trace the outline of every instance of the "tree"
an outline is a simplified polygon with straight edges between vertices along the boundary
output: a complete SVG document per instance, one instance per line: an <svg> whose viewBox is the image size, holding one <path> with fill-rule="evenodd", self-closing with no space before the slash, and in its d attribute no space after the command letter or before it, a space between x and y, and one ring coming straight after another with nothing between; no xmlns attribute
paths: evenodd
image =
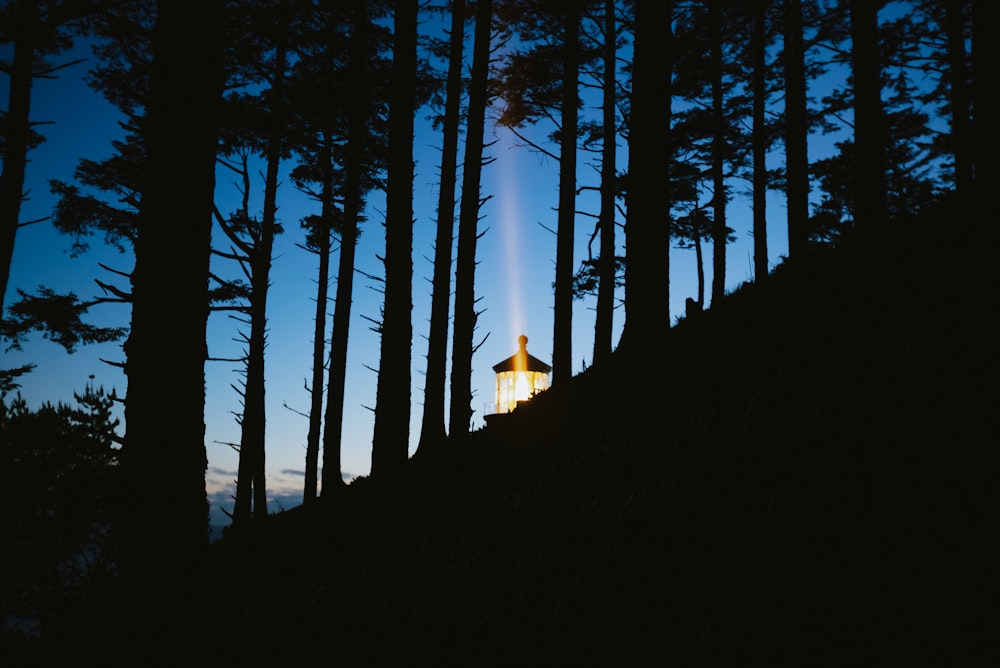
<svg viewBox="0 0 1000 668"><path fill-rule="evenodd" d="M305 247L316 254L318 259L317 287L313 342L312 375L309 387L310 397L309 424L307 436L303 502L307 506L318 497L320 440L322 428L326 340L325 327L329 286L329 267L334 210L330 182L332 176L324 180L324 193L319 216L306 219L303 224L307 231ZM332 160L327 147L323 158L328 165Z"/></svg>
<svg viewBox="0 0 1000 668"><path fill-rule="evenodd" d="M942 5L944 16L941 20L947 37L947 54L952 143L954 156L955 190L960 199L964 199L971 192L975 173L972 154L971 135L971 109L972 103L967 60L968 56L965 46L967 33L966 9L970 4L965 0L948 0L933 4Z"/></svg>
<svg viewBox="0 0 1000 668"><path fill-rule="evenodd" d="M98 343L118 340L125 336L127 330L122 327L100 327L86 322L81 318L94 305L105 300L99 299L81 301L75 293L59 294L43 286L33 296L18 289L19 300L8 307L9 317L0 324L0 333L8 341L9 349L20 349L23 341L32 332L40 332L42 336L59 344L69 353L73 353L80 344Z"/></svg>
<svg viewBox="0 0 1000 668"><path fill-rule="evenodd" d="M673 3L659 0L637 0L634 33L634 56L629 127L629 162L627 188L625 326L620 347L638 364L645 355L662 360L664 338L669 328L669 268L670 202L668 162L662 157L671 154L668 130L671 126L672 26Z"/></svg>
<svg viewBox="0 0 1000 668"><path fill-rule="evenodd" d="M208 544L204 404L209 265L219 106L223 87L222 34L223 1L201 2L196 21L185 6L159 1L153 37L153 56L146 142L146 181L139 213L135 268L131 275L133 302L131 330L125 345L128 385L125 406L126 435L120 459L124 478L121 557L122 575L128 583L125 621L134 638L156 641L161 648L176 639L177 609L186 609L185 629L202 608L196 601L202 590L203 557ZM165 403L164 382L172 386L171 403ZM164 345L164 334L170 332L169 345Z"/></svg>
<svg viewBox="0 0 1000 668"><path fill-rule="evenodd" d="M56 66L49 66L43 58L67 49L73 43L65 30L66 24L86 13L70 2L43 3L36 0L10 0L0 11L0 42L13 42L13 60L0 68L10 79L7 110L2 117L4 127L2 168L0 172L0 320L3 316L7 287L17 231L24 224L19 221L28 151L43 140L33 131L30 116L32 80L42 76L49 76L72 63Z"/></svg>
<svg viewBox="0 0 1000 668"><path fill-rule="evenodd" d="M723 106L723 15L719 0L708 0L707 19L709 32L712 132L711 151L712 197L713 213L712 220L713 260L712 305L717 303L725 296L726 262L726 246L730 231L726 223L726 208L728 197L724 168L728 150L726 121Z"/></svg>
<svg viewBox="0 0 1000 668"><path fill-rule="evenodd" d="M553 358L553 386L572 377L572 309L574 282L573 248L575 239L577 146L579 125L579 74L582 63L589 63L596 55L594 51L582 52L580 37L580 19L586 3L579 0L568 2L552 2L538 0L534 2L507 2L498 4L500 17L518 32L524 48L507 54L501 70L500 94L506 104L497 122L513 132L524 144L556 161L559 165L559 187L556 229L556 263L554 287ZM548 118L556 128L548 138L558 144L558 152L547 150L524 135L520 128Z"/></svg>
<svg viewBox="0 0 1000 668"><path fill-rule="evenodd" d="M853 110L853 138L838 143L841 153L812 166L827 194L811 224L810 238L835 236L837 226L870 225L889 217L911 215L935 201L947 184L943 178L950 172L943 133L932 125L930 113L934 107L947 105L947 88L939 84L944 68L931 64L944 61L945 41L936 37L937 28L928 29L919 13L892 13L880 20L878 3L845 3L846 14L832 13L826 23L840 15L848 18L846 35L839 26L826 30L836 41L850 42L850 49L835 49L835 61L849 65L850 84L823 99L831 113ZM841 222L838 211L845 211L849 219Z"/></svg>
<svg viewBox="0 0 1000 668"><path fill-rule="evenodd" d="M120 123L126 134L122 139L112 141L113 156L99 161L81 158L74 172L75 185L51 179L50 191L58 198L51 217L54 230L72 237L71 257L89 250L91 236L101 235L105 244L124 254L132 251L136 233L136 216L142 189L143 142L140 134L144 116L143 108L148 100L148 29L152 24L152 11L148 2L111 6L99 12L100 4L68 3L50 11L49 19L61 12L72 12L80 19L73 23L73 29L94 39L93 49L100 59L90 73L90 85L119 109L125 119ZM31 332L40 332L72 353L78 345L118 340L125 336L127 328L119 326L99 327L86 322L84 318L95 304L130 303L130 293L105 280L94 279L103 295L82 300L73 292L62 295L41 285L32 294L17 289L18 300L8 306L8 318L2 322L2 334L16 350ZM102 265L115 278L128 278L128 272ZM38 70L37 76L46 76L59 68Z"/></svg>
<svg viewBox="0 0 1000 668"><path fill-rule="evenodd" d="M677 247L681 249L694 249L696 257L697 288L695 298L690 303L686 301L685 316L692 315L688 311L692 309L694 313L701 311L705 303L705 275L704 244L711 239L712 223L712 215L706 211L707 206L700 206L694 197L689 210L681 215L675 216L671 221L672 233L677 240ZM675 171L679 171L683 168L676 168Z"/></svg>
<svg viewBox="0 0 1000 668"><path fill-rule="evenodd" d="M488 81L493 0L477 0L476 5L472 73L469 89L469 101L458 231L455 277L455 293L449 422L449 437L455 442L467 435L471 426L472 410L471 406L472 396L471 380L472 360L475 349L473 340L477 315L474 285L476 260L476 247L479 235L477 228L482 197L480 185L483 162L483 141L486 109L488 102Z"/></svg>
<svg viewBox="0 0 1000 668"><path fill-rule="evenodd" d="M455 237L455 191L458 169L458 144L462 91L462 53L465 40L465 0L451 0L451 26L448 45L448 69L442 125L441 164L441 180L437 208L437 230L434 240L434 276L432 280L430 330L427 336L427 372L424 378L424 409L420 427L420 439L417 444L417 454L434 453L445 442L445 380L447 376L448 348L448 313L451 300L451 247Z"/></svg>
<svg viewBox="0 0 1000 668"><path fill-rule="evenodd" d="M237 262L248 281L218 279L222 289L237 297L240 303L223 308L236 313L233 318L250 327L250 333L240 332L239 336L246 346L241 359L243 380L241 387L234 387L241 397L243 411L236 417L241 429L240 443L234 446L239 455L235 503L232 517L234 526L241 530L248 529L251 517L264 518L266 514L263 471L258 471L258 462L264 458L264 353L266 318L266 292L269 284L261 280L261 275L269 272L271 241L263 239L267 234L273 238L274 229L267 230L266 223L251 214L249 205L251 186L249 149L242 146L234 150L239 154L239 164L220 158L219 163L233 169L242 179L242 206L225 219L216 211L219 227L230 244L230 251L212 250L216 256ZM258 494L264 498L262 507L258 502Z"/></svg>
<svg viewBox="0 0 1000 668"><path fill-rule="evenodd" d="M862 0L849 0L850 27L852 43L851 52L852 71L854 84L854 169L855 215L859 225L875 225L884 223L887 213L885 179L886 157L886 137L884 116L881 99L881 63L879 51L878 3Z"/></svg>
<svg viewBox="0 0 1000 668"><path fill-rule="evenodd" d="M599 278L596 310L593 364L606 362L610 358L613 348L612 338L614 303L616 282L615 203L617 194L616 145L617 131L616 117L617 59L617 32L614 0L604 0L603 80L602 84L602 141L599 227L600 231Z"/></svg>
<svg viewBox="0 0 1000 668"><path fill-rule="evenodd" d="M267 303L274 238L282 230L276 219L277 207L278 172L281 160L287 154L286 139L289 114L286 96L289 30L292 19L289 0L279 0L277 5L258 8L263 11L245 13L241 18L248 21L241 35L255 36L259 39L241 39L238 43L255 45L248 53L249 62L261 65L248 67L248 84L271 85L257 96L234 95L234 106L264 109L261 115L247 113L248 125L235 129L241 145L249 144L259 150L265 162L263 214L259 221L250 216L246 197L250 186L247 168L247 154L243 152L244 206L233 221L221 226L237 251L229 256L239 261L249 281L248 302L245 313L250 332L243 337L246 343L244 380L242 392L243 412L240 419L241 433L236 496L233 515L234 526L243 530L252 518L260 521L268 515L265 473L266 407L265 400L265 355L267 320Z"/></svg>
<svg viewBox="0 0 1000 668"><path fill-rule="evenodd" d="M684 189L675 193L675 202L687 202L691 196L707 190L712 214L703 220L711 221L713 278L711 290L713 304L724 297L727 267L726 254L733 230L726 224L731 177L742 172L748 155L748 136L742 129L743 121L749 115L746 74L740 58L735 57L738 44L744 41L740 32L744 25L735 5L711 1L689 6L680 15L677 22L677 68L674 85L674 97L680 101L672 131L673 160L678 163L689 162L695 171L675 164L674 186ZM675 233L695 229L683 227L674 229ZM694 182L682 186L680 179Z"/></svg>
<svg viewBox="0 0 1000 668"><path fill-rule="evenodd" d="M381 23L387 4L354 0L348 3L324 2L314 6L297 48L297 62L290 86L304 131L295 148L301 162L291 171L298 188L320 203L321 215L308 217L302 222L308 232L306 247L320 255L313 347L313 363L306 459L305 499L314 499L321 483L323 497L335 495L342 487L341 447L349 337L357 240L361 233L365 199L371 189L384 187L381 176L386 164L386 104L389 60L384 56L391 34ZM329 351L325 354L325 326L331 232L339 239L339 254ZM324 409L323 369L328 368ZM322 440L322 482L319 473L319 453Z"/></svg>
<svg viewBox="0 0 1000 668"><path fill-rule="evenodd" d="M442 147L432 288L432 297L421 431L417 449L418 454L433 452L446 440L445 419L445 393L452 256L455 221L455 201L460 113L465 15L465 0L451 0L451 20L444 116L442 120Z"/></svg>
<svg viewBox="0 0 1000 668"><path fill-rule="evenodd" d="M768 10L770 4L768 0L754 0L751 4L752 30L750 44L750 52L752 64L752 94L753 104L752 137L753 171L752 183L753 199L754 277L757 282L764 280L769 274L766 201L768 178L766 160L768 146L769 126L766 115L768 91L767 80Z"/></svg>
<svg viewBox="0 0 1000 668"><path fill-rule="evenodd" d="M951 188L961 200L969 195L974 174L969 140L971 129L971 96L970 65L966 42L971 35L967 0L922 0L915 4L915 11L889 17L880 28L883 60L883 79L889 92L885 105L888 139L888 174L890 194L901 184L908 193L889 201L890 215L895 210L913 211L920 207L914 200L915 195ZM948 119L949 130L943 133L934 122L935 118ZM906 151L905 162L898 163L897 151ZM935 173L949 173L951 178L935 178Z"/></svg>
<svg viewBox="0 0 1000 668"><path fill-rule="evenodd" d="M86 24L87 34L94 39L93 48L98 63L89 71L89 85L119 110L122 116L120 123L124 136L111 142L113 151L110 157L100 160L81 157L73 173L74 183L50 180L50 190L58 199L53 212L52 223L56 230L72 238L72 254L79 254L89 249L92 237L101 236L105 245L113 247L133 261L138 225L137 220L144 189L146 149L144 135L149 97L151 35L155 18L155 2L146 1L118 4L107 11L90 16ZM131 278L129 269L101 265L112 277L106 280L94 279L104 296L94 301L131 303L130 291L115 284L116 280Z"/></svg>
<svg viewBox="0 0 1000 668"><path fill-rule="evenodd" d="M397 72L394 54L389 91L372 88L372 81L385 80L377 75L379 63L370 61L381 49L381 40L373 36L365 1L350 5L350 22L353 32L350 43L346 88L346 135L344 151L343 219L340 231L340 253L330 351L327 404L324 420L323 496L335 493L343 484L341 464L341 442L349 327L355 265L355 253L365 194L373 184L368 172L383 159L388 160L389 170L396 172L392 179L393 201L392 210L387 212L386 229L387 241L386 262L406 263L409 257L409 281L403 268L395 266L394 278L412 286L412 257L399 255L404 247L412 247L412 117L408 132L400 117L404 108L414 108L414 92L400 91L398 99L392 97L395 85L410 86L404 72ZM375 110L389 97L390 117L387 133L369 131L378 115ZM408 309L398 291L408 289L398 283L392 292L394 299L391 310L401 323L410 321L399 312ZM409 354L407 352L406 372L392 363L402 365L402 354L389 360L392 370L408 377ZM399 196L411 202L408 217L405 208L401 212ZM406 61L409 46L400 43L401 57ZM383 407L392 420L396 417L392 410L399 406ZM403 16L404 22L396 24L396 30L409 30ZM402 399L391 393L401 388L387 389L394 401ZM389 340L396 346L402 346L401 338ZM408 437L404 437L403 456L405 460ZM394 241L392 253L388 250L390 234ZM397 435L393 433L386 438L390 444ZM407 163L405 157L407 150L411 156ZM408 135L409 149L405 148Z"/></svg>
<svg viewBox="0 0 1000 668"><path fill-rule="evenodd" d="M572 313L574 262L573 257L575 238L577 145L579 96L578 89L580 61L579 41L580 8L578 2L567 2L562 17L562 74L559 141L560 145L559 174L559 206L557 215L556 256L552 374L553 386L572 378Z"/></svg>
<svg viewBox="0 0 1000 668"><path fill-rule="evenodd" d="M972 95L974 110L971 130L973 138L972 160L974 172L975 206L973 210L980 211L986 210L987 202L987 188L998 181L993 177L996 169L991 147L996 144L988 139L996 137L993 122L983 120L996 118L996 104L992 93L986 93L985 89L987 77L982 74L990 66L985 63L995 62L997 47L995 43L985 39L985 29L988 23L985 0L973 0L972 5L973 18L972 29L972 68L973 74ZM995 226L987 225L987 231L996 234Z"/></svg>
<svg viewBox="0 0 1000 668"><path fill-rule="evenodd" d="M930 109L947 103L945 89L937 82L943 74L929 70L930 64L943 58L944 44L916 13L894 13L880 21L877 7L837 4L824 22L823 34L832 41L824 46L835 54L832 62L848 66L850 86L839 88L823 99L830 117L853 111L853 136L837 143L840 153L811 165L824 196L810 222L809 242L835 239L842 230L875 219L913 214L933 202L947 185L943 177L950 170L942 139L946 136L930 123Z"/></svg>
<svg viewBox="0 0 1000 668"><path fill-rule="evenodd" d="M112 493L117 482L117 418L112 414L117 395L89 383L83 393L73 393L76 405L44 403L33 411L19 394L9 399L0 388L0 467L4 488L10 496L0 525L5 541L5 566L2 579L5 613L25 619L38 619L41 642L55 644L64 630L62 622L74 602L77 606L114 572ZM25 597L17 592L33 592Z"/></svg>
<svg viewBox="0 0 1000 668"><path fill-rule="evenodd" d="M413 183L414 173L413 150L414 115L417 97L417 0L396 0L394 7L393 61L390 82L386 204L385 295L380 333L381 337L380 362L377 384L371 474L373 479L397 484L405 474L409 441L412 326L412 297Z"/></svg>
<svg viewBox="0 0 1000 668"><path fill-rule="evenodd" d="M590 68L581 63L580 89L582 93L590 86L601 90L601 122L592 121L581 115L579 125L582 142L580 149L599 153L599 186L580 185L577 190L597 190L599 194L599 211L592 215L597 221L588 243L587 257L581 260L574 281L573 293L575 298L591 295L596 298L593 355L594 364L608 361L613 351L612 335L617 288L622 286L624 258L616 253L617 200L620 194L617 166L617 153L619 128L618 119L619 106L627 105L627 96L619 95L618 54L621 40L618 22L628 22L630 14L627 7L622 10L620 19L614 0L607 0L586 15L590 22L581 22L581 53L586 57L591 52L600 54L600 68ZM593 247L596 239L598 243L596 255ZM589 24L593 30L585 30Z"/></svg>
<svg viewBox="0 0 1000 668"><path fill-rule="evenodd" d="M31 87L34 79L54 76L57 72L81 61L74 61L54 66L45 59L72 46L73 32L86 30L85 26L110 12L103 2L61 2L43 3L36 0L17 0L0 9L0 42L13 42L13 61L0 66L10 78L7 111L0 116L3 125L2 164L0 171L0 335L9 340L12 347L17 348L30 331L40 331L73 352L77 344L117 340L125 334L121 327L97 327L81 320L91 306L104 302L125 300L123 295L81 301L74 293L58 294L41 285L33 296L18 288L19 300L10 307L10 319L4 319L9 274L17 231L21 227L43 221L19 221L28 151L45 140L32 127L37 124L30 120ZM87 221L99 227L103 225L109 240L116 239L116 233L98 214L97 221ZM56 228L65 231L57 207ZM86 225L82 225L75 230L78 243ZM89 210L82 217L93 216L97 211ZM74 250L80 250L85 246L79 243ZM114 290L103 284L106 293Z"/></svg>
<svg viewBox="0 0 1000 668"><path fill-rule="evenodd" d="M805 48L804 43L801 0L783 0L784 34L785 151L788 242L788 256L795 259L804 251L808 236L809 212L809 183L808 136Z"/></svg>
<svg viewBox="0 0 1000 668"><path fill-rule="evenodd" d="M317 498L319 479L319 458L323 411L326 328L325 326L329 286L329 269L333 223L335 212L332 189L333 169L329 136L320 151L320 161L325 167L321 190L321 213L317 216L306 218L301 224L306 230L305 248L318 256L317 290L313 340L312 377L309 386L310 397L309 424L307 435L303 504L308 505Z"/></svg>
<svg viewBox="0 0 1000 668"><path fill-rule="evenodd" d="M346 355L354 265L354 242L357 237L359 193L349 195L345 190L357 180L361 138L357 128L365 122L353 110L363 107L367 94L362 57L366 57L368 18L360 3L352 3L346 10L326 4L318 8L310 24L315 28L299 46L301 56L296 68L295 84L299 99L314 101L303 113L305 123L309 128L298 151L301 162L291 173L300 190L309 194L320 203L320 215L307 217L302 224L307 231L306 248L319 256L313 343L312 375L305 469L304 503L309 504L316 498L320 479L319 452L322 438L324 463L324 492L331 493L340 483L340 437L343 400L343 359ZM330 270L331 236L335 232L340 237L341 247L336 305L330 351L326 354L326 320ZM324 411L324 373L328 360L330 368L326 406ZM351 37L345 48L341 41L348 31ZM344 156L339 162L335 158L335 152ZM340 94L350 89L352 94Z"/></svg>

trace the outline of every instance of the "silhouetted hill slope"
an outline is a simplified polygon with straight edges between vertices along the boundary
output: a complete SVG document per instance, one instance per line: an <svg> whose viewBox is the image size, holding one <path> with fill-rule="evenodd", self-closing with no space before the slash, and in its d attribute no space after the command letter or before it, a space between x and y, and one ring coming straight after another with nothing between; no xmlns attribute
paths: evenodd
<svg viewBox="0 0 1000 668"><path fill-rule="evenodd" d="M230 536L212 547L208 626L179 641L203 659L255 665L598 665L980 665L993 629L995 597L987 532L994 532L994 500L986 492L996 470L992 264L995 237L972 236L978 221L944 209L937 215L861 234L777 269L765 282L741 289L701 316L673 327L657 355L619 352L606 368L592 368L450 449L450 457L413 461L406 489L381 489L374 480L358 479L337 498L272 516L244 553Z"/></svg>
<svg viewBox="0 0 1000 668"><path fill-rule="evenodd" d="M987 519L995 515L985 490L995 468L995 362L986 240L955 237L957 222L944 215L845 239L840 246L782 266L761 285L745 287L694 321L678 323L664 342L662 365L644 355L617 355L608 368L592 368L472 437L448 460L414 462L410 488L391 492L359 479L335 502L274 516L251 556L240 560L226 542L216 548L216 629L232 640L248 638L253 658L295 663L311 657L369 664L394 657L432 665L553 665L602 663L859 665L921 660L949 666L981 656L994 597L987 587ZM260 589L237 591L256 576Z"/></svg>

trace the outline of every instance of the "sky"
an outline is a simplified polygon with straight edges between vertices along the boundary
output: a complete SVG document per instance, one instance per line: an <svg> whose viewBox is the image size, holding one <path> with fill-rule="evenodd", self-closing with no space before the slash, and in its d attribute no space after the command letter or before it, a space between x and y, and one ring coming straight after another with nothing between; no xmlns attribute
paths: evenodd
<svg viewBox="0 0 1000 668"><path fill-rule="evenodd" d="M520 145L512 134L487 122L487 155L496 160L482 171L482 195L492 197L482 208L475 289L481 311L474 343L483 343L473 358L473 428L482 427L484 406L492 402L495 378L491 367L516 351L518 334L526 334L531 355L551 361L558 164ZM300 219L318 212L318 206L284 178L278 190L279 218L286 230L275 242L268 305L266 476L271 513L301 504L304 473L316 288L318 257L301 248ZM51 178L73 183L72 172L79 158L102 159L111 155L110 139L119 136L118 112L84 84L88 62L61 71L57 79L36 81L32 97L32 120L47 123L37 128L47 140L29 154L21 223L50 216L54 202L47 185ZM91 252L71 258L71 241L44 220L18 230L6 303L16 299L16 288L32 293L40 286L76 293L83 301L101 294L94 279L128 285L99 267L99 263L127 273L133 260L93 238ZM414 451L420 430L436 216L440 136L430 128L427 109L419 111L415 138L413 327L410 453ZM379 341L367 318L378 319L382 296L374 281L356 276L350 333L342 453L342 473L347 480L370 472ZM68 402L90 382L124 398L127 384L121 370L101 360L124 361L121 342L86 346L69 355L60 346L37 335L17 351L0 351L0 367L9 368L33 362L36 370L21 379L20 393L32 407L45 402ZM239 442L238 363L209 360L206 364L206 446L209 463L206 482L214 525L228 523L221 509L232 510L238 455L229 444ZM727 246L727 291L753 278L750 200L737 192L727 211L736 240ZM377 193L370 198L356 256L360 271L381 276L380 256L384 249L384 199ZM671 316L681 315L685 298L697 295L694 251L671 250ZM572 355L575 374L591 362L594 324L593 299L574 301ZM211 315L208 327L209 356L231 359L242 355L241 324L222 312ZM786 250L785 209L779 197L769 200L768 255L773 269ZM111 304L94 307L89 321L106 325L127 326L129 315L125 305ZM585 258L594 218L577 216L574 264ZM216 186L221 211L236 208L232 174L220 169ZM598 185L597 156L579 155L578 186ZM585 192L578 197L577 210L598 213L597 195ZM616 344L624 321L619 288L613 338ZM706 300L712 283L711 246L706 245ZM9 80L0 76L0 103L6 108ZM541 125L528 131L538 142L551 128ZM620 226L616 234L619 255L624 253L624 232ZM619 170L627 164L627 149L619 145ZM82 47L62 60L91 55ZM259 213L262 180L254 183ZM164 380L164 402L170 402L169 379ZM0 47L0 58L9 58L9 47ZM283 174L295 164L286 161ZM423 24L424 32L438 28Z"/></svg>

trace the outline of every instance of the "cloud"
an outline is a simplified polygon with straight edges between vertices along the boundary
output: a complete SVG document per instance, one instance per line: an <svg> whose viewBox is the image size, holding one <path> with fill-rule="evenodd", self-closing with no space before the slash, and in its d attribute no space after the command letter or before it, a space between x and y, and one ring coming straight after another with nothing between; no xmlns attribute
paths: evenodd
<svg viewBox="0 0 1000 668"><path fill-rule="evenodd" d="M208 492L210 536L211 541L221 537L221 528L231 524L230 518L226 515L226 511L232 512L236 490L234 481Z"/></svg>
<svg viewBox="0 0 1000 668"><path fill-rule="evenodd" d="M275 513L284 511L302 505L303 499L303 490L298 490L292 493L290 490L282 493L275 493L270 495L268 501L268 507L269 513Z"/></svg>
<svg viewBox="0 0 1000 668"><path fill-rule="evenodd" d="M214 540L221 536L221 528L231 525L231 518L225 513L233 511L235 501L237 472L212 467L209 472L213 475L207 481L207 498L209 506L211 533L211 539ZM304 472L294 469L283 469L277 474L270 476L267 481L268 513L278 513L302 505L304 493L301 480L304 476ZM358 475L344 470L341 474L344 482L351 483Z"/></svg>

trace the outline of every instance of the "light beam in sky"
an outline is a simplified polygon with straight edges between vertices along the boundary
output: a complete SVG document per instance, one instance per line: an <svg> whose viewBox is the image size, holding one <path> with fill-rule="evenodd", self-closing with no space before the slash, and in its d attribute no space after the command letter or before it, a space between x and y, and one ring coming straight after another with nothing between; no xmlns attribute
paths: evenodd
<svg viewBox="0 0 1000 668"><path fill-rule="evenodd" d="M524 305L522 299L523 292L521 259L526 255L526 249L522 246L520 224L518 214L520 207L517 184L516 161L510 160L497 160L499 175L497 184L499 204L500 228L505 275L504 280L508 313L509 340L513 341L525 331ZM509 141L505 138L500 141L500 152L510 149Z"/></svg>

